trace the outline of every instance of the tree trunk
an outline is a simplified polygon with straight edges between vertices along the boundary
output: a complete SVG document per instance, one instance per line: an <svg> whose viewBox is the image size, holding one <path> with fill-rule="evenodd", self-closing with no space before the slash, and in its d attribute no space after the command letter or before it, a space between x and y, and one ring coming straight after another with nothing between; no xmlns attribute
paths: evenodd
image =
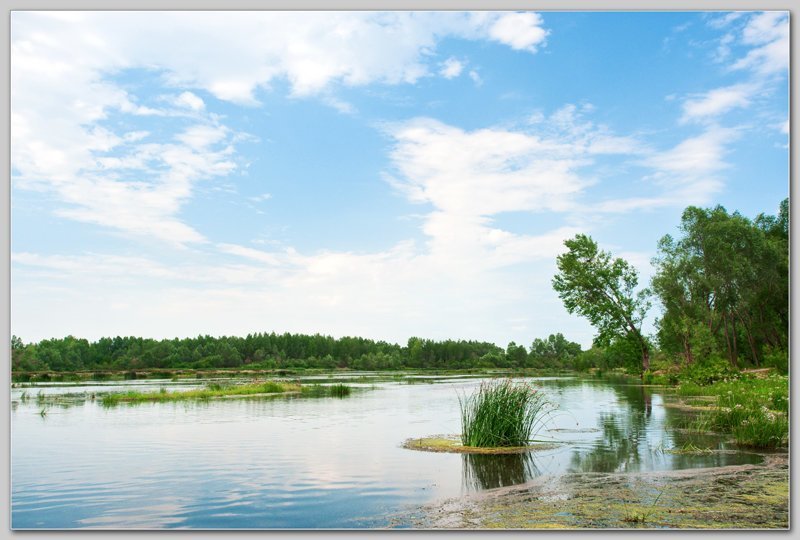
<svg viewBox="0 0 800 540"><path fill-rule="evenodd" d="M688 338L685 334L682 337L685 351L686 365L690 365L694 363L694 359L690 343Z"/></svg>
<svg viewBox="0 0 800 540"><path fill-rule="evenodd" d="M644 373L650 369L650 356L649 349L646 344L642 343L642 377Z"/></svg>

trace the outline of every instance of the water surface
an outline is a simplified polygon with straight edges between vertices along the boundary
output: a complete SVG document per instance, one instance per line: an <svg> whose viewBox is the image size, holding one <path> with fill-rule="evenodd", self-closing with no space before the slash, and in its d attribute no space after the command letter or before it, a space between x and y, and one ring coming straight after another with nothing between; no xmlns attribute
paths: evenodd
<svg viewBox="0 0 800 540"><path fill-rule="evenodd" d="M129 389L190 389L208 381L141 380L112 383L52 384L12 389L12 528L336 528L382 527L404 523L404 517L421 505L468 493L526 482L539 475L556 475L572 472L630 472L716 466L757 462L759 455L726 451L703 455L677 455L664 451L688 443L730 451L722 439L692 436L672 427L672 419L684 413L665 407L663 394L634 384L566 377L532 379L559 408L538 438L564 443L554 449L526 454L495 456L419 452L400 447L406 439L441 434L455 434L460 430L458 396L472 392L482 379L467 377L418 377L393 381L362 374L352 380L359 389L346 398L273 397L266 399L227 399L198 402L147 403L104 408L91 394ZM35 399L38 393L70 396L60 407ZM308 382L327 382L329 376L316 376Z"/></svg>

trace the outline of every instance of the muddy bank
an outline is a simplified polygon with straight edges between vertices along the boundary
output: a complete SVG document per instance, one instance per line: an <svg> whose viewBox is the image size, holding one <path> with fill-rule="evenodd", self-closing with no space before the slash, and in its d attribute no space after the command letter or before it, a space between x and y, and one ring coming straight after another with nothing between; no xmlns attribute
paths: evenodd
<svg viewBox="0 0 800 540"><path fill-rule="evenodd" d="M624 528L747 529L788 529L789 503L788 454L766 454L764 464L645 473L585 473L539 478L526 484L494 490L429 507L415 517L410 526L416 528L477 529Z"/></svg>

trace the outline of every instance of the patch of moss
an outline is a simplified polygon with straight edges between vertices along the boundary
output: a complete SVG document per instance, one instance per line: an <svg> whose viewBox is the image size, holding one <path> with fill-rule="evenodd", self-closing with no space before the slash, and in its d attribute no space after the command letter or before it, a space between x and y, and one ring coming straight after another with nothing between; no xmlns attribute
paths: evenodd
<svg viewBox="0 0 800 540"><path fill-rule="evenodd" d="M506 447L480 447L464 446L460 441L459 436L435 436L431 437L406 440L402 446L408 449L423 451L436 452L464 453L487 454L511 454L550 449L557 447L558 445L554 443L538 443L526 446Z"/></svg>
<svg viewBox="0 0 800 540"><path fill-rule="evenodd" d="M561 528L595 529L600 528L753 529L788 529L789 504L788 454L768 455L764 464L653 473L592 473L570 474L555 478L540 478L523 486L493 490L431 510L427 528L437 528L441 522L448 528L495 529L538 529Z"/></svg>

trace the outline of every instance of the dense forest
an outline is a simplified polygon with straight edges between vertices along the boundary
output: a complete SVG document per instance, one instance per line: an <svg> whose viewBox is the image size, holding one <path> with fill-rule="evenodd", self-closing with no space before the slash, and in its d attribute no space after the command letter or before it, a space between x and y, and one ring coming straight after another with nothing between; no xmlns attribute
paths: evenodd
<svg viewBox="0 0 800 540"><path fill-rule="evenodd" d="M667 234L659 242L653 264L656 272L648 287L639 287L638 276L632 265L601 250L586 234L565 242L568 251L558 257L559 272L552 282L568 311L587 318L598 331L592 349L585 351L559 333L534 340L528 347L511 343L504 349L492 343L473 341L436 341L413 337L404 345L355 337L334 338L322 335L258 333L240 337L203 337L157 340L138 337L111 337L92 342L70 336L27 344L14 335L11 342L13 372L250 368L254 369L315 368L385 369L416 368L426 369L509 368L564 369L576 370L622 368L641 373L663 368L720 365L734 369L749 366L773 366L784 372L788 369L789 266L789 203L785 198L776 216L761 214L752 220L719 206L707 209L690 207L684 210L676 239ZM660 309L654 337L645 335L641 325L654 302Z"/></svg>
<svg viewBox="0 0 800 540"><path fill-rule="evenodd" d="M580 354L580 345L569 342L560 334L534 342L534 350L530 352L523 346L511 342L505 350L491 343L471 341L439 341L411 338L405 346L355 337L336 338L320 335L258 333L242 337L223 337L199 336L195 338L160 340L131 337L102 338L95 343L69 336L62 339L52 339L26 345L15 336L12 340L13 370L19 372L42 371L101 371L105 370L246 368L257 369L309 368L394 369L402 368L453 369L494 367L514 368L573 367L569 362Z"/></svg>

